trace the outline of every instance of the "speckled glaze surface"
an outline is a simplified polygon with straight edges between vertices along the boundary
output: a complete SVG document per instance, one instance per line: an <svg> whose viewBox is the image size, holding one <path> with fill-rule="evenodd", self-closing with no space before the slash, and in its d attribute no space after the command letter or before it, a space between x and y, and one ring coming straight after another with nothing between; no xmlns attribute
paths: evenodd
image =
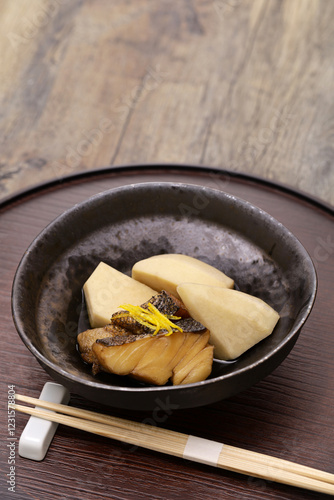
<svg viewBox="0 0 334 500"><path fill-rule="evenodd" d="M205 187L187 184L163 182L151 182L122 187L100 193L67 211L50 224L32 243L22 258L14 280L12 294L12 308L15 325L23 341L50 375L72 391L94 401L113 406L130 409L153 409L158 398L165 398L179 408L202 406L231 396L253 385L277 367L290 351L297 339L301 328L310 312L315 298L317 282L313 263L302 245L285 227L260 209L231 195ZM129 275L135 261L160 253L184 253L200 259L220 269L235 280L236 288L262 298L280 313L281 318L272 335L232 362L214 361L212 373L208 380L200 383L183 386L154 387L141 384L129 378L103 374L93 377L89 367L84 364L77 351L76 334L87 326L87 317L82 298L82 286L99 262L103 261Z"/></svg>

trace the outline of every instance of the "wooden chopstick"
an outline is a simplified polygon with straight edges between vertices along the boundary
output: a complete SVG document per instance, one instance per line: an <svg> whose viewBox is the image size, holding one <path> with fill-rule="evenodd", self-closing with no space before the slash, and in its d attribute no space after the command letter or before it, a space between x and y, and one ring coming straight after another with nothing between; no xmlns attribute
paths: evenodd
<svg viewBox="0 0 334 500"><path fill-rule="evenodd" d="M27 403L36 405L42 408L64 413L64 414L73 416L126 429L131 429L137 432L147 433L151 437L164 437L170 439L181 436L181 434L165 429L147 425L132 421L77 408L65 405L51 403L27 396L16 394L16 399ZM231 459L240 458L240 455L249 460L260 463L269 467L274 467L308 477L334 484L334 474L332 474L285 460L227 445L224 445L225 452ZM188 435L183 435L187 440Z"/></svg>
<svg viewBox="0 0 334 500"><path fill-rule="evenodd" d="M183 458L189 435L141 423L101 414L64 405L51 403L27 396L16 394L16 400L35 405L39 408L32 408L15 404L11 405L15 410L75 428L156 451ZM227 445L223 446L216 463L212 465L228 470L311 490L334 495L334 474L329 473L270 456ZM44 411L40 408L53 411Z"/></svg>

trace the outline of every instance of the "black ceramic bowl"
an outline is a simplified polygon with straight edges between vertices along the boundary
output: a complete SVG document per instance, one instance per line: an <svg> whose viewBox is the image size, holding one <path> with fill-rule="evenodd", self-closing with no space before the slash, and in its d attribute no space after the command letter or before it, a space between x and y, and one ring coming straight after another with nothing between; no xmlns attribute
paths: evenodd
<svg viewBox="0 0 334 500"><path fill-rule="evenodd" d="M104 192L95 196L65 212L41 232L26 251L17 269L12 289L12 308L14 321L20 337L48 373L71 391L97 402L126 409L151 410L160 405L170 405L174 409L206 405L231 396L251 386L275 369L290 352L311 310L315 298L317 282L313 263L303 246L283 225L259 208L224 192L193 185L153 182L127 186ZM89 367L84 364L77 350L76 334L87 327L87 318L82 299L82 286L99 262L103 261L129 275L135 261L160 253L181 253L196 257L218 268L234 279L238 289L262 298L280 313L281 317L272 334L233 362L214 361L212 374L206 381L182 386L150 386L139 383L130 378L107 374L92 375Z"/></svg>

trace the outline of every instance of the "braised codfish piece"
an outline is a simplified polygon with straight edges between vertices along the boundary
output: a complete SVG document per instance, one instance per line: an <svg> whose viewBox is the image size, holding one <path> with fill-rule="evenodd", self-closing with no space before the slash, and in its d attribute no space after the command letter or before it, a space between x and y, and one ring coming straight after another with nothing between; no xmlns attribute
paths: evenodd
<svg viewBox="0 0 334 500"><path fill-rule="evenodd" d="M93 345L92 349L100 368L104 371L119 375L128 375L143 382L158 385L165 385L170 378L174 385L186 383L191 383L206 379L211 374L213 358L213 346L208 344L210 334L206 329L200 333L175 331L170 335L157 334L135 335L127 337L120 336L107 339L98 339Z"/></svg>
<svg viewBox="0 0 334 500"><path fill-rule="evenodd" d="M140 323L132 316L124 311L118 311L111 317L111 323L106 326L87 330L78 334L77 339L80 353L82 358L85 362L93 364L96 360L92 350L92 346L97 339L101 339L111 337L118 335L127 336L133 334L152 333L152 329L147 327ZM177 313L176 317L182 318L187 317L189 318L189 314L180 301L163 290L162 292L152 297L140 307L147 309L149 303L156 307L162 314L169 315L173 315ZM188 323L181 324L181 328L185 328L188 331L198 331L205 328L200 324L192 320L190 324L188 318Z"/></svg>
<svg viewBox="0 0 334 500"><path fill-rule="evenodd" d="M174 384L190 383L200 381L208 377L212 370L213 354L213 346L208 344L210 335L208 331L202 324L190 317L188 312L180 301L166 292L162 291L140 306L135 306L128 304L122 305L123 310L119 311L112 316L110 324L102 328L91 329L79 334L77 338L81 355L84 361L92 364L92 371L94 375L101 371L108 372L119 375L128 375L143 382L156 385L165 385L169 379Z"/></svg>

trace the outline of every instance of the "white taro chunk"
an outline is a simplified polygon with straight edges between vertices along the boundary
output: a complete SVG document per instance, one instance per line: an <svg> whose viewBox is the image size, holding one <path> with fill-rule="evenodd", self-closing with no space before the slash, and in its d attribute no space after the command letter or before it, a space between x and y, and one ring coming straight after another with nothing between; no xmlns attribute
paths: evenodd
<svg viewBox="0 0 334 500"><path fill-rule="evenodd" d="M234 281L216 268L193 257L181 254L163 254L150 257L140 261L135 264L132 269L132 277L142 283L153 288L158 291L165 290L177 297L180 298L177 291L177 286L185 282L197 283L214 286L218 286L226 288L233 288Z"/></svg>
<svg viewBox="0 0 334 500"><path fill-rule="evenodd" d="M257 297L235 290L192 283L182 283L177 289L179 295L193 318L203 324L210 332L210 341L214 346L214 356L219 359L226 360L235 359L247 350L271 334L280 316L273 308Z"/></svg>
<svg viewBox="0 0 334 500"><path fill-rule="evenodd" d="M109 323L112 314L120 309L120 305L127 303L135 305L139 305L145 302L155 295L156 291L149 287L135 280L121 272L106 264L101 262L84 284L83 288L91 327L95 328L104 326Z"/></svg>

